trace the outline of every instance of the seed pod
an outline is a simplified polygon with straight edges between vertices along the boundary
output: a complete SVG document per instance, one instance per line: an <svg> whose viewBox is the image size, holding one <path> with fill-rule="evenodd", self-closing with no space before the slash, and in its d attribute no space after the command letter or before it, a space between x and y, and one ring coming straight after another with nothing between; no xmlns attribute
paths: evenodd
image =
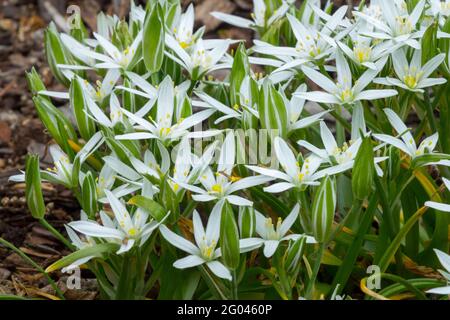
<svg viewBox="0 0 450 320"><path fill-rule="evenodd" d="M352 181L352 188L354 197L358 199L362 200L369 195L372 189L373 182L375 171L373 150L370 138L366 137L363 140L355 159L353 170Z"/></svg>
<svg viewBox="0 0 450 320"><path fill-rule="evenodd" d="M222 211L220 231L220 240L222 256L225 265L231 269L236 269L239 265L240 256L239 241L239 234L237 225L235 219L233 210L230 204L226 202L223 207Z"/></svg>
<svg viewBox="0 0 450 320"><path fill-rule="evenodd" d="M331 228L334 216L336 205L336 192L335 181L327 175L322 181L318 189L315 194L312 211L312 220L314 237L318 242L322 243L327 241L329 237L331 232Z"/></svg>

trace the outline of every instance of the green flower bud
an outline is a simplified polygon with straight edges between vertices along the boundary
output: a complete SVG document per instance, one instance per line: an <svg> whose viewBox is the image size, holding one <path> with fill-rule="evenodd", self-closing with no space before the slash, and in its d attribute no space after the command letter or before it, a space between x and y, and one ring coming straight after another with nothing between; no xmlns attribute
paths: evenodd
<svg viewBox="0 0 450 320"><path fill-rule="evenodd" d="M233 210L230 204L226 202L223 207L222 211L220 231L220 240L222 256L224 264L231 269L236 269L239 265L240 256L239 241L239 234L237 225L235 219Z"/></svg>
<svg viewBox="0 0 450 320"><path fill-rule="evenodd" d="M317 191L316 191L312 209L312 221L313 233L315 238L318 242L322 243L327 241L331 233L331 229L336 207L336 192L335 181L327 175L322 181Z"/></svg>
<svg viewBox="0 0 450 320"><path fill-rule="evenodd" d="M362 200L369 195L372 189L375 171L373 149L372 144L370 138L366 137L363 140L355 159L353 170L352 181L352 188L354 197L358 199Z"/></svg>

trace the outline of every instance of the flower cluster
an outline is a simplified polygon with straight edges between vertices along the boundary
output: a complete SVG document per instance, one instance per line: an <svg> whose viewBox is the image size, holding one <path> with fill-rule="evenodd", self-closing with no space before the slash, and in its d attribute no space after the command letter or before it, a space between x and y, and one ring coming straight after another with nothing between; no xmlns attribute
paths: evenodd
<svg viewBox="0 0 450 320"><path fill-rule="evenodd" d="M46 56L55 78L67 88L64 92L48 91L34 69L27 76L38 114L56 144L49 147L56 166L42 171L30 156L25 173L11 178L15 181L26 181L29 207L35 217L45 220L40 191L40 179L68 187L80 202L83 217L66 225L74 253L50 266L47 271L86 264L96 275L105 298L145 298L157 281L161 298L225 298L279 296L285 299L333 296L349 288L349 277L362 274L355 261L359 257L379 265L383 276L390 270L391 262L402 263L402 256L437 268L432 249L448 250L448 203L430 170L434 167L443 179L449 178L450 152L449 130L450 26L448 2L437 1L374 0L355 8L322 6L319 0L304 1L253 0L254 10L249 19L218 12L210 13L227 24L254 30L253 44L238 40L205 38L205 28L194 29L194 9L191 4L184 12L177 1L149 1L146 8L132 4L128 22L100 13L97 30L91 37L82 24L65 35L51 25L45 33ZM368 296L399 294L407 289L403 284L376 294L365 287ZM55 105L68 101L75 119L71 122ZM439 250L438 257L448 270L448 257ZM439 281L428 281L419 288L439 287ZM430 292L448 293L448 288ZM316 277L321 270L329 276Z"/></svg>

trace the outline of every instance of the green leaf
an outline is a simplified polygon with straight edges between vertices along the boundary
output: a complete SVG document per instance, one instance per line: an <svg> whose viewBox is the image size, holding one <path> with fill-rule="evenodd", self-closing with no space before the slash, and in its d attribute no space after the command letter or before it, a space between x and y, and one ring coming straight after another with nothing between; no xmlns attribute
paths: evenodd
<svg viewBox="0 0 450 320"><path fill-rule="evenodd" d="M148 212L152 217L158 221L160 221L166 216L167 212L159 203L147 197L141 196L142 195L137 195L133 197L128 201L128 204L135 205L144 210Z"/></svg>
<svg viewBox="0 0 450 320"><path fill-rule="evenodd" d="M46 210L42 192L39 162L39 155L28 155L26 161L26 169L25 173L26 191L25 189L27 204L32 216L36 219L43 219Z"/></svg>
<svg viewBox="0 0 450 320"><path fill-rule="evenodd" d="M52 72L56 79L62 84L67 87L70 85L70 81L65 77L61 70L58 66L58 64L69 64L72 60L68 53L65 49L57 32L56 27L52 22L47 29L44 34L44 42L45 50L47 61Z"/></svg>
<svg viewBox="0 0 450 320"><path fill-rule="evenodd" d="M149 13L145 20L144 25L143 32L142 45L143 57L145 65L150 72L158 72L161 68L164 56L165 41L164 20L164 15L161 7L158 3Z"/></svg>
<svg viewBox="0 0 450 320"><path fill-rule="evenodd" d="M46 268L45 272L49 273L58 270L67 266L78 260L89 256L98 257L102 257L104 254L113 252L119 250L119 245L114 243L103 243L97 245L81 249L69 255L64 257L52 264Z"/></svg>
<svg viewBox="0 0 450 320"><path fill-rule="evenodd" d="M33 95L37 95L39 91L47 90L42 80L34 67L33 67L31 71L26 73L27 83L28 81L28 86ZM50 98L46 97L47 101L48 100Z"/></svg>

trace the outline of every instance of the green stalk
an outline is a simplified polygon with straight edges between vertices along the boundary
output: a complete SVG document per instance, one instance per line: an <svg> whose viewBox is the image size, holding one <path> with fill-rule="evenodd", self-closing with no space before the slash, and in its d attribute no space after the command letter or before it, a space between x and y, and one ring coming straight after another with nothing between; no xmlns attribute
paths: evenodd
<svg viewBox="0 0 450 320"><path fill-rule="evenodd" d="M218 299L224 300L228 300L227 296L223 291L220 284L215 281L215 280L210 274L204 265L200 265L199 268L203 278L210 289L212 294Z"/></svg>
<svg viewBox="0 0 450 320"><path fill-rule="evenodd" d="M428 207L422 207L416 211L400 230L389 246L380 260L379 264L381 272L385 272L389 265L391 260L394 256L401 244L404 238L414 225L422 216L427 211Z"/></svg>
<svg viewBox="0 0 450 320"><path fill-rule="evenodd" d="M38 221L49 231L60 241L67 247L72 250L76 250L76 249L65 237L50 224L43 218Z"/></svg>
<svg viewBox="0 0 450 320"><path fill-rule="evenodd" d="M376 193L373 193L370 198L368 207L363 217L356 236L347 252L342 264L339 269L334 279L332 284L332 288L335 288L339 283L339 287L337 289L337 294L340 294L345 287L352 272L357 259L361 248L364 241L364 237L368 231L373 220L378 201Z"/></svg>
<svg viewBox="0 0 450 320"><path fill-rule="evenodd" d="M237 274L236 270L233 270L232 273L232 282L231 299L234 300L238 300L238 283Z"/></svg>
<svg viewBox="0 0 450 320"><path fill-rule="evenodd" d="M326 247L326 243L321 243L319 247L319 249L317 253L316 260L315 260L311 276L308 282L308 285L306 289L306 297L307 299L311 299L313 298L313 294L315 282L320 268L322 258Z"/></svg>

